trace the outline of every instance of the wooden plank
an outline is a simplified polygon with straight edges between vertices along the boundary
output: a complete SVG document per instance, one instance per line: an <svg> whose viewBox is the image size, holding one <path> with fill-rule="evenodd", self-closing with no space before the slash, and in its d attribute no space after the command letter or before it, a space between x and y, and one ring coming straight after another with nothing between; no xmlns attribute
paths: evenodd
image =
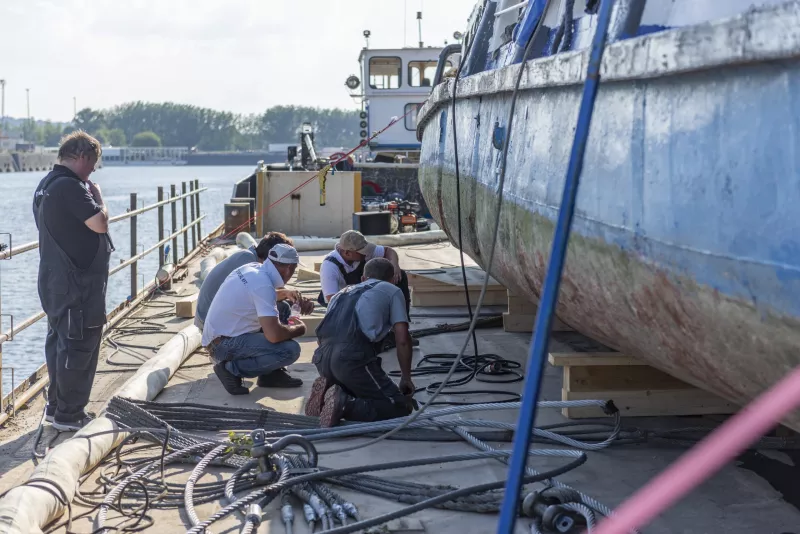
<svg viewBox="0 0 800 534"><path fill-rule="evenodd" d="M608 365L612 366L635 365L646 366L647 364L642 361L619 352L582 352L558 353L550 352L548 359L549 363L554 366L589 366Z"/></svg>
<svg viewBox="0 0 800 534"><path fill-rule="evenodd" d="M296 269L295 275L297 281L320 281L320 272L300 267Z"/></svg>
<svg viewBox="0 0 800 534"><path fill-rule="evenodd" d="M685 389L693 389L693 386L655 368L649 366L633 365L625 365L621 366L564 366L563 388L570 392L587 391L619 391Z"/></svg>
<svg viewBox="0 0 800 534"><path fill-rule="evenodd" d="M197 305L197 300L199 296L199 292L180 300L176 301L175 306L175 313L176 317L191 318L195 316Z"/></svg>
<svg viewBox="0 0 800 534"><path fill-rule="evenodd" d="M466 298L463 291L421 291L414 289L411 294L411 306L428 307L466 306ZM483 303L486 306L494 306L505 305L507 299L505 290L495 290L491 291L487 290ZM473 290L469 292L471 304L474 306L477 302L480 295L480 290Z"/></svg>
<svg viewBox="0 0 800 534"><path fill-rule="evenodd" d="M619 410L623 417L652 416L730 414L735 413L739 409L736 405L698 388L693 389L612 391L573 392L562 389L562 400L586 400L591 399L612 400ZM562 414L569 418L583 418L606 417L601 408L592 406L588 407L566 408L562 409Z"/></svg>
<svg viewBox="0 0 800 534"><path fill-rule="evenodd" d="M503 314L503 325L506 332L528 333L532 333L535 322L536 314L518 314L507 312ZM560 331L572 331L572 328L565 324L556 317L551 326L551 331L555 332Z"/></svg>
<svg viewBox="0 0 800 534"><path fill-rule="evenodd" d="M321 268L322 262L314 262L314 271L319 272Z"/></svg>
<svg viewBox="0 0 800 534"><path fill-rule="evenodd" d="M438 291L452 291L463 290L463 279L460 267L454 267L452 268L434 269L418 272L408 272L409 286L414 288L425 289L430 289ZM482 286L485 275L484 271L478 267L474 267L465 268L468 287L473 288ZM502 288L502 284L490 277L487 290Z"/></svg>

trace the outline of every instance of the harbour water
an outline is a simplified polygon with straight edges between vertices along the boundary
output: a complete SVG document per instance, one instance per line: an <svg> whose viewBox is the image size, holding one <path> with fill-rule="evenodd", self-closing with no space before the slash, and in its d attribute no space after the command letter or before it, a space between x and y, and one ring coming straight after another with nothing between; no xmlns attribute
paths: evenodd
<svg viewBox="0 0 800 534"><path fill-rule="evenodd" d="M180 190L181 182L197 179L208 191L201 194L201 212L207 216L201 223L204 235L223 221L222 205L230 198L234 182L252 172L255 166L205 167L139 167L104 167L93 174L93 179L100 185L111 216L123 213L130 207L130 193L137 192L139 206L149 205L157 201L157 186L163 186L167 197L172 183ZM18 323L40 311L36 280L39 256L38 251L30 251L0 263L0 294L2 298L2 331L8 331L11 322L5 314L13 314L14 320ZM45 173L0 173L0 232L11 233L14 246L37 240L38 236L31 209L32 194ZM9 392L12 384L12 367L17 381L28 376L44 362L44 339L46 332L46 318L3 345L2 379L4 392ZM130 221L126 220L112 225L110 232L116 249L111 258L111 267L130 257ZM130 295L130 269L123 269L108 280L107 303L109 311ZM137 217L139 252L157 243L157 209ZM154 252L139 262L139 288L152 281L158 267L158 253ZM171 212L169 206L165 206L165 235L169 235L171 226ZM179 226L182 221L181 202L177 205ZM183 255L183 238L179 241L179 257ZM8 243L8 236L2 236L2 241Z"/></svg>

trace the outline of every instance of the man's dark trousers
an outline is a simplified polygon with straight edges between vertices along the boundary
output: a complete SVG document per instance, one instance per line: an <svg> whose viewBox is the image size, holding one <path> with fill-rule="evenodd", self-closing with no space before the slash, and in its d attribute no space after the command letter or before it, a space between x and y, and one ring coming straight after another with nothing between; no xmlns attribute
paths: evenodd
<svg viewBox="0 0 800 534"><path fill-rule="evenodd" d="M363 333L358 326L355 310L357 301L368 287L361 286L353 288L349 288L338 295L336 306L329 310L317 329L317 334L320 344L312 359L320 375L343 388L352 398L345 405L344 419L354 421L375 421L407 416L411 413L411 408L406 398L395 384L382 369L381 358L377 356L375 346Z"/></svg>

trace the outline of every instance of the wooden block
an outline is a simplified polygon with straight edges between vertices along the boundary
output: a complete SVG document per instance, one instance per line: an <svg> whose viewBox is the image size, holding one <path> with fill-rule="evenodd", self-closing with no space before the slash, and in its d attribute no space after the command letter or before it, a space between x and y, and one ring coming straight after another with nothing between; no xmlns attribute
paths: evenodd
<svg viewBox="0 0 800 534"><path fill-rule="evenodd" d="M190 318L194 317L196 312L197 302L200 293L195 293L195 294L180 300L175 303L175 314L177 317Z"/></svg>
<svg viewBox="0 0 800 534"><path fill-rule="evenodd" d="M528 298L516 295L509 290L507 291L508 298L508 309L509 313L535 315L537 312L538 306L536 302L532 302Z"/></svg>
<svg viewBox="0 0 800 534"><path fill-rule="evenodd" d="M409 286L416 289L428 289L438 291L463 291L463 277L460 267L437 269L432 269L419 272L408 272ZM472 289L482 287L485 275L484 271L477 267L469 267L465 269L468 287ZM500 283L490 277L487 290L498 289L505 291Z"/></svg>
<svg viewBox="0 0 800 534"><path fill-rule="evenodd" d="M306 316L300 316L300 318L306 326L306 337L311 337L315 336L316 329L324 318L326 316L323 314L314 313L314 314Z"/></svg>
<svg viewBox="0 0 800 534"><path fill-rule="evenodd" d="M562 390L562 400L585 400L589 399L612 400L619 410L622 416L654 416L731 414L737 412L739 408L736 405L698 388L690 389L641 390L621 391L602 391L582 392ZM569 418L582 418L607 417L599 406L567 408L562 409L562 414Z"/></svg>
<svg viewBox="0 0 800 534"><path fill-rule="evenodd" d="M532 333L536 317L535 312L532 314L519 314L508 312L503 314L503 320L504 330L507 332ZM571 331L572 329L561 321L556 317L553 321L551 327L551 331Z"/></svg>
<svg viewBox="0 0 800 534"><path fill-rule="evenodd" d="M568 366L564 368L563 383L563 388L570 392L587 391L609 391L662 390L695 389L693 386L657 369L646 365L624 365L622 366Z"/></svg>
<svg viewBox="0 0 800 534"><path fill-rule="evenodd" d="M550 352L548 359L549 363L554 366L616 366L633 365L646 366L647 364L642 361L619 352L586 352L556 353Z"/></svg>
<svg viewBox="0 0 800 534"><path fill-rule="evenodd" d="M295 275L297 281L320 281L320 272L311 270L304 268L300 267L296 269Z"/></svg>
<svg viewBox="0 0 800 534"><path fill-rule="evenodd" d="M314 271L319 272L321 268L322 262L314 262Z"/></svg>
<svg viewBox="0 0 800 534"><path fill-rule="evenodd" d="M412 292L411 296L412 306L429 307L466 306L466 299L463 289L460 291L420 291L415 288ZM507 300L506 294L504 290L495 290L491 291L487 290L483 303L484 306L490 306L505 305ZM477 303L480 294L480 290L473 290L469 292L470 301L473 306Z"/></svg>

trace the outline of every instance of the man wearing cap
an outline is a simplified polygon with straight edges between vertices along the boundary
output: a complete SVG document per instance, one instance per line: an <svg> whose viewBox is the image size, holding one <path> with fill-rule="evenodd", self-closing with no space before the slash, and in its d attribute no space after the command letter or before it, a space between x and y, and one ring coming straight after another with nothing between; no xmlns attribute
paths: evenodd
<svg viewBox="0 0 800 534"><path fill-rule="evenodd" d="M278 290L292 277L299 262L299 255L291 245L277 244L269 252L263 264L250 263L234 270L221 285L210 306L203 329L202 345L208 348L214 365L214 371L227 391L233 395L245 395L250 392L243 384L243 378L258 377L257 386L262 387L300 387L302 381L289 375L284 368L298 360L301 346L293 339L306 334L306 325L294 317L287 326L280 322L277 301Z"/></svg>
<svg viewBox="0 0 800 534"><path fill-rule="evenodd" d="M364 265L373 258L386 258L391 264L394 272L390 281L401 289L406 303L406 314L410 316L410 294L407 275L399 266L399 258L396 252L390 247L379 246L368 242L360 232L351 229L342 234L334 250L325 257L320 267L321 291L317 301L325 307L332 297L347 286L361 283L364 271Z"/></svg>
<svg viewBox="0 0 800 534"><path fill-rule="evenodd" d="M202 331L204 327L204 322L212 302L222 284L231 272L240 267L253 262L261 264L267 259L268 252L277 244L285 244L293 246L292 239L280 232L268 232L256 246L252 246L247 249L238 251L234 253L214 267L203 282L198 295L194 324ZM291 302L297 302L301 307L303 313L311 313L314 305L312 301L302 298L299 292L282 289L278 289L277 302L280 318L280 322L286 324L291 313Z"/></svg>

